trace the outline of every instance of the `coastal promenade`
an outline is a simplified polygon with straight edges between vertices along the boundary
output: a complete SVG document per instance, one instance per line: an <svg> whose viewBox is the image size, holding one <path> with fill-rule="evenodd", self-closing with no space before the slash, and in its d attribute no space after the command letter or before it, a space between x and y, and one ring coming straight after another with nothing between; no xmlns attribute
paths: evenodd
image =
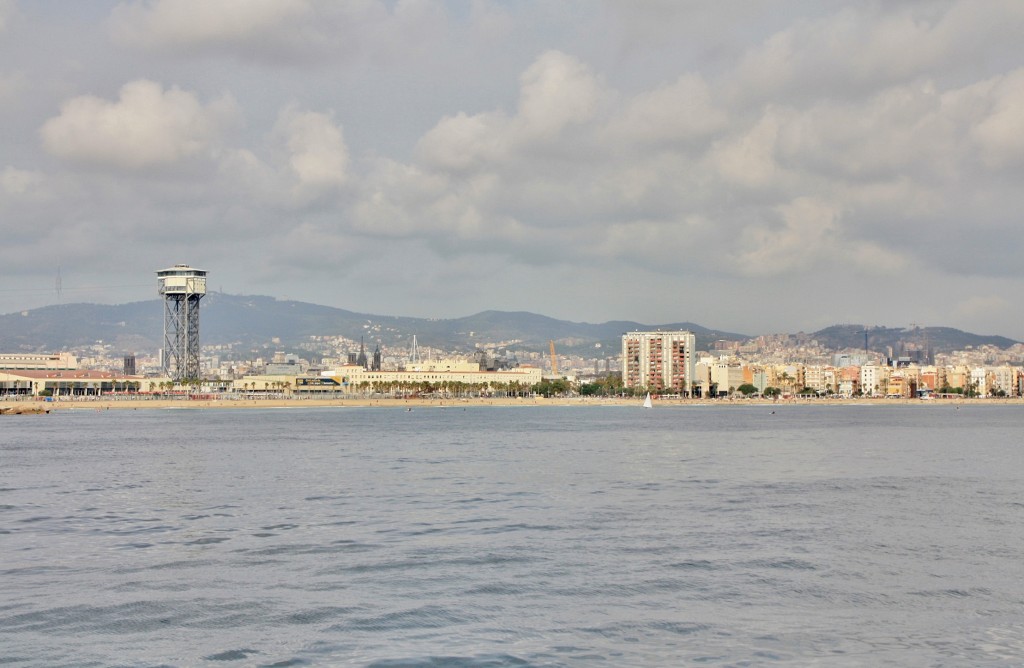
<svg viewBox="0 0 1024 668"><path fill-rule="evenodd" d="M376 407L383 408L447 408L531 406L641 406L642 399L631 397L524 397L516 398L494 397L468 398L286 398L166 398L91 397L76 399L62 399L53 401L33 400L0 400L0 413L9 414L86 410L206 409L231 409ZM917 405L921 406L962 405L1024 405L1024 398L920 399L875 398L825 399L787 398L783 399L655 399L654 407L718 406L722 407L808 405L859 405Z"/></svg>

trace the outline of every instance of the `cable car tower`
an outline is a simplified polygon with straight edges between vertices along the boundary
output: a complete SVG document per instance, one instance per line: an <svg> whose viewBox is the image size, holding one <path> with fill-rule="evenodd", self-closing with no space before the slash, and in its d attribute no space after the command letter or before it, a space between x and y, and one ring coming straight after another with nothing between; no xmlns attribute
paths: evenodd
<svg viewBox="0 0 1024 668"><path fill-rule="evenodd" d="M157 271L159 293L164 299L164 344L163 370L174 381L200 378L199 314L200 301L206 293L206 271L193 268L187 265L176 265L171 268Z"/></svg>

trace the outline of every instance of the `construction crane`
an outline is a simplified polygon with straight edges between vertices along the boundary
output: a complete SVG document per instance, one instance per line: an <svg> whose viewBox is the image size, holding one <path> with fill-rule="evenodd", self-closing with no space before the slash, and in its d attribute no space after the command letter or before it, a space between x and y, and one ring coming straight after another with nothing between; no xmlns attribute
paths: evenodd
<svg viewBox="0 0 1024 668"><path fill-rule="evenodd" d="M549 340L550 355L551 365L551 373L554 377L558 375L558 370L557 359L555 349L555 345L553 340Z"/></svg>

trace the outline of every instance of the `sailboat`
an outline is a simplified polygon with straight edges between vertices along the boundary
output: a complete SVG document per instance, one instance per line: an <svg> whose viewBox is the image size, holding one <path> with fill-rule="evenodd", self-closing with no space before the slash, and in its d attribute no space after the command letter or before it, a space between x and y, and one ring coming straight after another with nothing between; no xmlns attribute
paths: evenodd
<svg viewBox="0 0 1024 668"><path fill-rule="evenodd" d="M648 408L648 409L653 407L651 396L649 392L648 392L646 396L643 404L643 408Z"/></svg>

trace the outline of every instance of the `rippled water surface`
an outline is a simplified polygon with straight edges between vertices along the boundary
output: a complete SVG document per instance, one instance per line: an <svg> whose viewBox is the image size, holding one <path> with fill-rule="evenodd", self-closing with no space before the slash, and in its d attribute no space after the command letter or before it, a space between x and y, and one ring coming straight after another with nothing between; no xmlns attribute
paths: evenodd
<svg viewBox="0 0 1024 668"><path fill-rule="evenodd" d="M900 666L1021 665L1024 661L1024 416L1019 407L911 407L817 406L640 408L584 407L361 409L62 411L46 416L0 416L0 664L19 666L299 666L464 666L885 665Z"/></svg>

